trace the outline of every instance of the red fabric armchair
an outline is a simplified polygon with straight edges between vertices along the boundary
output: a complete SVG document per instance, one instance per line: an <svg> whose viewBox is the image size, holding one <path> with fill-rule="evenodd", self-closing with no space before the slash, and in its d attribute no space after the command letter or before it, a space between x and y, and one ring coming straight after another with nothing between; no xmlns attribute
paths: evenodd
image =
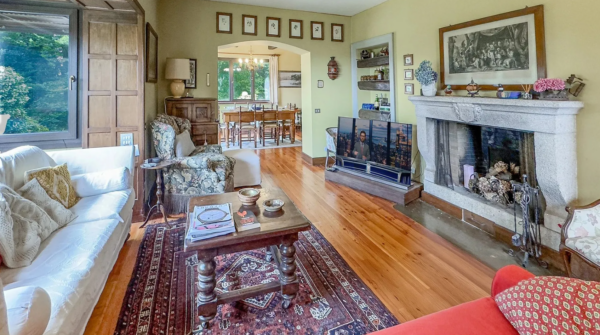
<svg viewBox="0 0 600 335"><path fill-rule="evenodd" d="M491 290L492 296L466 303L429 315L374 333L380 335L408 334L413 335L437 335L441 334L450 335L479 335L483 334L490 335L503 334L518 335L518 333L504 316L495 303L494 298L497 294L515 285L519 282L534 277L531 273L517 266L511 265L503 268L497 272L493 281Z"/></svg>

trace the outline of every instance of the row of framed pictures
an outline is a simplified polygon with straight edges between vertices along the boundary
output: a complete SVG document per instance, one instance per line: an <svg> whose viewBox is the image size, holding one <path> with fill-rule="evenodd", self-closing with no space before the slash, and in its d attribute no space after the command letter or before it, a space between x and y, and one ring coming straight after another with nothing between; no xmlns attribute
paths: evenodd
<svg viewBox="0 0 600 335"><path fill-rule="evenodd" d="M217 12L217 33L233 34L232 22L233 21L231 13ZM257 16L242 14L242 34L257 36L258 32L257 24L258 18ZM266 17L266 37L281 37L281 19L273 17ZM289 38L296 39L303 39L304 35L303 20L289 19ZM312 40L325 40L324 22L312 21L310 23ZM335 42L344 42L344 24L331 23L331 40Z"/></svg>

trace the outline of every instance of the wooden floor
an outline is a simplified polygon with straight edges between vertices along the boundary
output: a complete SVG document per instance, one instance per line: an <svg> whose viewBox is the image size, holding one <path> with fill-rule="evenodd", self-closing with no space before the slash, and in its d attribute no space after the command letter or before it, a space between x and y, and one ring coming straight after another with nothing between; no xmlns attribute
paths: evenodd
<svg viewBox="0 0 600 335"><path fill-rule="evenodd" d="M391 202L324 181L324 166L310 166L302 161L300 147L280 149L256 150L261 157L263 188L277 186L283 189L296 205L338 251L354 270L402 323L455 305L489 295L490 287L494 271L394 209ZM88 324L85 334L113 334L125 292L132 273L143 231L138 223L133 225L130 239L124 247Z"/></svg>

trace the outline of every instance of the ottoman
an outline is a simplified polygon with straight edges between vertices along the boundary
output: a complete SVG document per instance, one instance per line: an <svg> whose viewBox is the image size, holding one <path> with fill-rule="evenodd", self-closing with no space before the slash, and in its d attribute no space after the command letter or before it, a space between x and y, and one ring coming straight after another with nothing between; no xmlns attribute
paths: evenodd
<svg viewBox="0 0 600 335"><path fill-rule="evenodd" d="M252 149L240 149L238 150L232 150L224 151L223 155L233 158L237 161L234 168L234 188L259 185L262 183L261 176L260 158Z"/></svg>

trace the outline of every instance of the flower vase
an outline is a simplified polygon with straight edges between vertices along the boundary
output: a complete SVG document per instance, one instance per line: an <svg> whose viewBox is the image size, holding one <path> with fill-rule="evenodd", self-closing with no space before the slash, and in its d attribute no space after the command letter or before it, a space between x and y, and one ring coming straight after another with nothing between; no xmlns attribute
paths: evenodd
<svg viewBox="0 0 600 335"><path fill-rule="evenodd" d="M6 127L7 123L11 116L7 114L1 114L0 117L0 135L4 134Z"/></svg>
<svg viewBox="0 0 600 335"><path fill-rule="evenodd" d="M422 92L423 96L427 96L429 97L436 96L437 92L436 84L434 81L434 83L427 85L422 85Z"/></svg>
<svg viewBox="0 0 600 335"><path fill-rule="evenodd" d="M563 101L567 101L568 99L568 89L558 91L550 90L540 92L540 100L546 100Z"/></svg>

